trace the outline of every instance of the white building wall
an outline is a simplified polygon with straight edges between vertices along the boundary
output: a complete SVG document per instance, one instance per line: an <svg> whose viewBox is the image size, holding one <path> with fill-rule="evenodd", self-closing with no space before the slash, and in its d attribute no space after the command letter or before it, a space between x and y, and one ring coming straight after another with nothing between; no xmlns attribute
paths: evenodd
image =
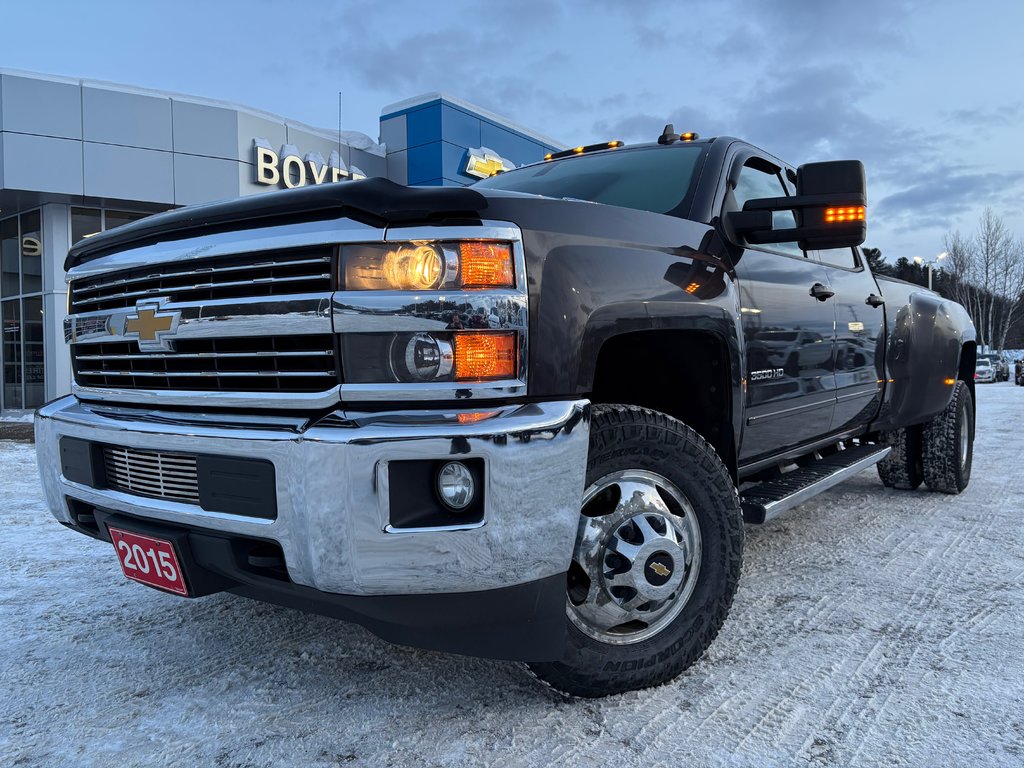
<svg viewBox="0 0 1024 768"><path fill-rule="evenodd" d="M43 244L44 248L43 273L44 350L45 367L45 397L47 401L69 393L71 384L71 365L63 334L63 325L67 312L66 286L63 264L70 240L70 225L69 206L60 204L47 204L42 207Z"/></svg>

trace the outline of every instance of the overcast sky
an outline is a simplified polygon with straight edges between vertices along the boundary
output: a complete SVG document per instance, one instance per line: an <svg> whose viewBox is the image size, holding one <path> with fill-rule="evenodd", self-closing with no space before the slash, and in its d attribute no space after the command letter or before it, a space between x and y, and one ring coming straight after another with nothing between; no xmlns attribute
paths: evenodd
<svg viewBox="0 0 1024 768"><path fill-rule="evenodd" d="M379 112L384 105L429 91L447 91L570 145L618 138L629 143L655 140L665 122L706 136L728 134L747 139L794 164L813 160L858 158L866 163L869 187L869 244L881 248L887 258L937 255L946 230L973 231L982 208L992 206L1019 236L1024 236L1024 3L1020 0L930 0L742 0L653 2L649 0L541 0L340 2L243 0L151 2L36 2L4 2L0 66L118 82L233 101L324 127L337 127L337 91L344 91L344 126L377 137Z"/></svg>

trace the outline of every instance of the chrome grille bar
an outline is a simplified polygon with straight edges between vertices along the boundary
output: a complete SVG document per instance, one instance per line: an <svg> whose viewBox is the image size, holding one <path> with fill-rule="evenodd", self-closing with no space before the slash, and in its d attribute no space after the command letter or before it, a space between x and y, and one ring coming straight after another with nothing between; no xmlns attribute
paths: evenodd
<svg viewBox="0 0 1024 768"><path fill-rule="evenodd" d="M105 280L101 278L88 278L76 282L76 290L83 292L90 292L109 287L114 287L148 281L176 277L187 277L193 275L206 275L212 273L222 273L272 267L330 263L330 256L323 256L318 258L302 260L258 261L248 264L242 264L223 266L205 266L197 269L151 273L140 277Z"/></svg>
<svg viewBox="0 0 1024 768"><path fill-rule="evenodd" d="M117 341L71 345L76 383L93 387L124 387L132 389L165 390L284 392L322 392L330 390L339 384L333 337L329 334L315 334L306 336L285 336L227 337L208 339L182 339L175 341L175 350L159 353L142 353L135 342Z"/></svg>
<svg viewBox="0 0 1024 768"><path fill-rule="evenodd" d="M328 370L280 371L254 370L248 371L132 371L104 370L79 370L78 375L150 377L193 377L200 376L223 377L250 377L257 376L280 377L313 377L320 376L334 378L336 372L332 369Z"/></svg>
<svg viewBox="0 0 1024 768"><path fill-rule="evenodd" d="M192 456L105 445L103 452L108 486L123 492L199 504L199 496L196 458Z"/></svg>
<svg viewBox="0 0 1024 768"><path fill-rule="evenodd" d="M312 351L267 351L245 352L219 352L155 354L150 353L140 354L120 354L90 355L78 354L76 360L117 360L124 359L128 360L187 359L223 358L244 357L301 357L332 356L332 352L328 350L316 350Z"/></svg>
<svg viewBox="0 0 1024 768"><path fill-rule="evenodd" d="M88 305L111 301L172 293L181 300L188 300L186 293L215 288L221 289L266 284L283 284L318 279L329 281L330 272L313 275L305 275L273 278L273 277L236 281L199 283L185 286L155 287L137 291L107 294L94 298L84 298L78 297L77 290L73 299L74 308L89 311Z"/></svg>
<svg viewBox="0 0 1024 768"><path fill-rule="evenodd" d="M332 289L331 268L335 250L332 246L321 246L313 249L307 248L258 254L252 254L161 265L158 271L145 267L71 280L70 288L70 306L73 313L129 308L142 298L159 296L175 302L265 295L274 296L305 292L328 292Z"/></svg>

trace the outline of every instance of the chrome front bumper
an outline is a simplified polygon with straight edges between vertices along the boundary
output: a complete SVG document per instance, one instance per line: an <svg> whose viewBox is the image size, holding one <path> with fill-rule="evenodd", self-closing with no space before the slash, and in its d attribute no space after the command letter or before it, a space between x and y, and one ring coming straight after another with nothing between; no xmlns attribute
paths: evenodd
<svg viewBox="0 0 1024 768"><path fill-rule="evenodd" d="M521 584L566 572L573 551L584 483L589 430L589 408L586 400L499 406L479 421L459 420L460 411L338 412L312 423L290 416L204 416L117 408L67 397L44 406L36 414L36 438L40 471L48 503L58 520L73 525L68 498L132 516L192 528L275 541L282 547L291 581L326 592L350 595L420 594L479 591ZM62 436L142 449L266 459L275 464L277 519L269 520L209 512L196 505L88 487L63 477L58 444ZM480 457L486 466L484 522L465 527L388 531L388 461Z"/></svg>

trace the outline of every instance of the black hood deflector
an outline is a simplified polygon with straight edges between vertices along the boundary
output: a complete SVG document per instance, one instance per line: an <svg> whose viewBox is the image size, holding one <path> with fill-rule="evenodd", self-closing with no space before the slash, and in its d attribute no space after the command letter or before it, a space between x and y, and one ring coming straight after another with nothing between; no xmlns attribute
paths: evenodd
<svg viewBox="0 0 1024 768"><path fill-rule="evenodd" d="M479 221L479 212L487 207L487 199L475 190L459 187L406 187L382 178L372 178L363 180L319 185L255 195L219 202L181 208L152 216L82 241L70 249L64 265L65 270L116 251L161 241L179 239L202 233L235 229L242 225L272 226L297 221L347 216L374 226L428 224L467 219Z"/></svg>

